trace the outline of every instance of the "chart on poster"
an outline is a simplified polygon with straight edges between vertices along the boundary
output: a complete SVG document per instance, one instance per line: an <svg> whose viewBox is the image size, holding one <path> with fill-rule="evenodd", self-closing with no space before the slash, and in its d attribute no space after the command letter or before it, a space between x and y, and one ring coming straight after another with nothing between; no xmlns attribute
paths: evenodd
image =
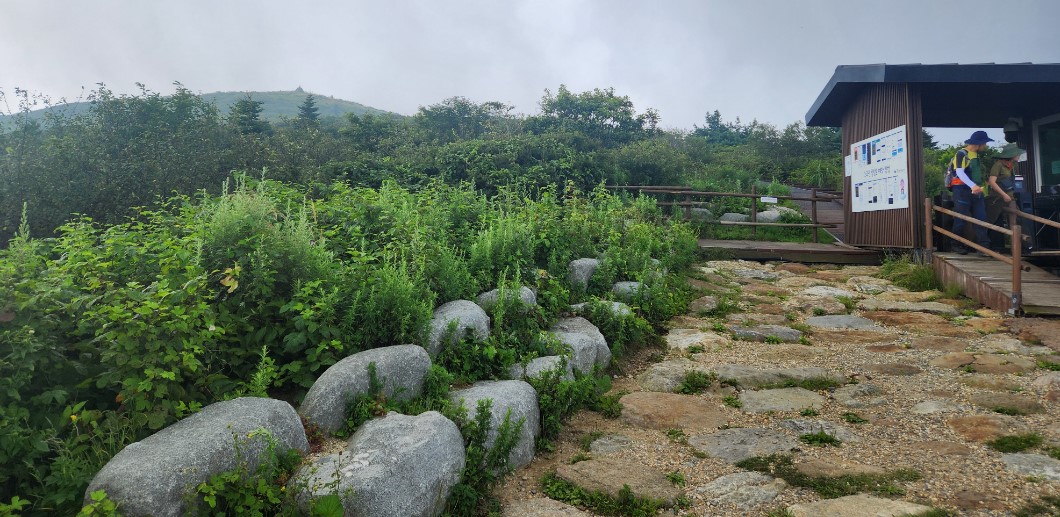
<svg viewBox="0 0 1060 517"><path fill-rule="evenodd" d="M851 212L861 212L909 208L909 182L906 126L904 125L853 144L850 149L848 174L851 180Z"/></svg>

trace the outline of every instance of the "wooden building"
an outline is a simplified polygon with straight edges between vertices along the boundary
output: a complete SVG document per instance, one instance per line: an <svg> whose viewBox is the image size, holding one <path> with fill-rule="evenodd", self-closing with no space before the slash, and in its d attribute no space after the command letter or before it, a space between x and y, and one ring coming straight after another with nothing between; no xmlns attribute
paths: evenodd
<svg viewBox="0 0 1060 517"><path fill-rule="evenodd" d="M921 248L925 247L922 127L1011 128L1004 136L1028 151L1017 172L1023 176L1021 210L1055 220L1060 209L1060 64L1019 64L849 65L839 66L805 117L808 126L841 127L847 172L844 193L846 243L854 245L887 248ZM1060 236L1056 229L1035 227L1035 248L1060 249ZM996 140L1003 142L1002 135L990 134Z"/></svg>

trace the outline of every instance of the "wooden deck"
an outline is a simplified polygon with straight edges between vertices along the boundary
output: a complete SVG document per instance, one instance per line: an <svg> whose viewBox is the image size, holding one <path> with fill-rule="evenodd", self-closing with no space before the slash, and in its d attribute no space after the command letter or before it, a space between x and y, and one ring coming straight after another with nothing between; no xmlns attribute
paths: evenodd
<svg viewBox="0 0 1060 517"><path fill-rule="evenodd" d="M948 253L933 253L932 263L936 273L943 285L956 284L961 287L962 293L999 312L1009 313L1012 308L1012 272L1010 266L994 259ZM1031 270L1022 272L1022 306L1016 310L1028 314L1041 314L1060 315L1060 278L1036 266L1029 266Z"/></svg>
<svg viewBox="0 0 1060 517"><path fill-rule="evenodd" d="M739 240L723 240L699 239L700 248L714 251L725 256L739 259L758 260L778 260L809 263L857 264L873 265L881 262L880 252L856 248L840 244L803 243Z"/></svg>

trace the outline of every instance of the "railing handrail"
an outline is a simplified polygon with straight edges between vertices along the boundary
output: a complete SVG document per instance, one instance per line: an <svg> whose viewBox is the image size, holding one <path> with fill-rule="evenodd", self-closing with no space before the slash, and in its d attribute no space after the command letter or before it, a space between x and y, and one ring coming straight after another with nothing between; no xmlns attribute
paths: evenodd
<svg viewBox="0 0 1060 517"><path fill-rule="evenodd" d="M801 201L829 201L842 199L842 197L818 192L816 197L786 196L779 195L775 196L764 196L759 193L735 193L723 192L701 191L691 190L691 187L650 186L606 186L607 189L620 190L637 190L642 192L664 194L676 194L701 197L738 197L743 198L772 197L778 199Z"/></svg>
<svg viewBox="0 0 1060 517"><path fill-rule="evenodd" d="M814 187L811 191L810 197L788 196L762 196L757 193L757 185L751 184L751 194L737 193L694 191L691 187L675 186L660 186L640 185L606 186L607 189L618 190L636 190L642 194L669 194L677 196L684 196L685 201L656 201L661 206L684 206L684 220L691 219L691 208L696 205L690 200L693 196L698 197L726 197L751 198L750 222L718 222L723 225L731 225L750 226L752 235L756 237L758 226L771 227L800 227L811 228L813 232L813 243L819 243L819 228L835 228L836 224L820 224L817 217L817 203L821 201L832 201L841 198L829 195L821 196ZM763 197L768 197L780 200L810 201L811 205L810 224L802 223L757 223L758 200Z"/></svg>
<svg viewBox="0 0 1060 517"><path fill-rule="evenodd" d="M1060 222L1055 221L1048 219L1016 209L1014 209L1008 206L1004 206L1002 210L1011 215L1015 215L1018 217L1050 226L1055 228L1060 229Z"/></svg>
<svg viewBox="0 0 1060 517"><path fill-rule="evenodd" d="M1031 269L1022 262L1022 241L1026 238L1023 234L1016 214L1009 210L1009 229L1004 228L955 212L934 204L931 198L924 198L925 211L926 247L929 251L933 249L933 233L937 232L1004 263L1011 265L1012 269L1012 287L1013 291L1010 308L1010 313L1017 314L1022 310L1022 271ZM934 212L944 213L981 227L991 229L1012 237L1011 242L1011 257L1007 257L934 224L933 217Z"/></svg>

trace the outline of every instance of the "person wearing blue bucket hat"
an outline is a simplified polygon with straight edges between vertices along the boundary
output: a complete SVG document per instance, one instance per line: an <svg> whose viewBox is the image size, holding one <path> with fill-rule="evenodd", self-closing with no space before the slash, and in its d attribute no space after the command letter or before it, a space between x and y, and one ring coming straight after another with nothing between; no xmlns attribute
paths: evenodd
<svg viewBox="0 0 1060 517"><path fill-rule="evenodd" d="M984 130L974 132L965 142L966 146L957 152L949 165L955 170L956 176L952 183L952 192L956 212L986 222L986 208L982 185L985 179L978 154L987 148L987 143L993 141ZM990 244L986 228L975 225L975 242L988 249ZM962 219L954 218L952 233L962 237L966 222ZM968 253L968 249L960 243L955 243L954 251L962 255ZM986 256L981 252L977 252L981 256Z"/></svg>

